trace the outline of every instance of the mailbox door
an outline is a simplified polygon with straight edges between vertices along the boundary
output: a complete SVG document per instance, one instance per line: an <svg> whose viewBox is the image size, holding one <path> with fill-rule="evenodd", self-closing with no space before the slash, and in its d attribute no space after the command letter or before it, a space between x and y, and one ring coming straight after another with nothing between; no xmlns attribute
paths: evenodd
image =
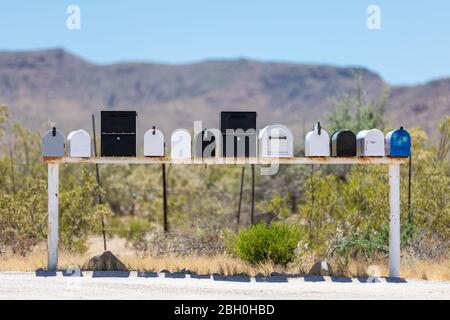
<svg viewBox="0 0 450 320"><path fill-rule="evenodd" d="M197 158L201 158L205 157L207 158L216 156L216 144L215 137L212 133L208 132L206 133L206 137L204 137L206 128L202 132L198 133L195 137L194 150L196 159Z"/></svg>
<svg viewBox="0 0 450 320"><path fill-rule="evenodd" d="M90 143L86 143L86 142L82 140L72 139L70 142L70 157L89 157L91 156Z"/></svg>
<svg viewBox="0 0 450 320"><path fill-rule="evenodd" d="M364 155L371 156L384 156L384 140L382 141L370 139L365 139L364 142L365 146L365 150Z"/></svg>
<svg viewBox="0 0 450 320"><path fill-rule="evenodd" d="M366 130L362 131L362 135L358 134L357 139L357 155L362 156L385 156L384 136L382 132L377 129L373 129L371 130Z"/></svg>
<svg viewBox="0 0 450 320"><path fill-rule="evenodd" d="M69 157L91 157L91 142L89 134L85 130L72 131L68 136L68 141Z"/></svg>
<svg viewBox="0 0 450 320"><path fill-rule="evenodd" d="M350 131L341 131L337 133L336 132L335 147L335 156L340 157L352 157L356 156L356 137L354 133Z"/></svg>
<svg viewBox="0 0 450 320"><path fill-rule="evenodd" d="M56 130L55 136L53 136L52 131L49 131L44 135L43 140L43 150L42 155L45 157L63 157L64 155L64 148L65 146L64 141L64 137L61 132L57 131Z"/></svg>
<svg viewBox="0 0 450 320"><path fill-rule="evenodd" d="M222 143L223 153L222 153L224 157L256 157L256 148L257 138L256 134L240 134L230 135L222 134ZM227 149L227 139L232 139L233 145L233 150Z"/></svg>
<svg viewBox="0 0 450 320"><path fill-rule="evenodd" d="M161 131L156 129L150 129L145 133L144 138L144 156L164 156L164 137Z"/></svg>
<svg viewBox="0 0 450 320"><path fill-rule="evenodd" d="M328 133L322 128L320 136L317 130L308 133L305 139L305 156L310 157L326 157L330 156L330 139Z"/></svg>
<svg viewBox="0 0 450 320"><path fill-rule="evenodd" d="M269 141L268 146L268 154L271 155L276 155L285 154L289 153L288 136L281 130L276 130L276 129L270 131L268 137Z"/></svg>
<svg viewBox="0 0 450 320"><path fill-rule="evenodd" d="M392 133L390 142L391 156L406 157L410 156L411 141L409 133L405 130L397 130Z"/></svg>
<svg viewBox="0 0 450 320"><path fill-rule="evenodd" d="M115 156L120 157L131 157L136 156L136 136L133 134L101 134L101 157L113 157Z"/></svg>
<svg viewBox="0 0 450 320"><path fill-rule="evenodd" d="M252 111L249 112L245 111L221 111L220 120L222 136L222 153L224 157L256 157L256 146L257 142L256 123L257 113ZM227 129L237 130L240 129L245 133L236 133L231 136L227 136ZM233 139L234 150L227 150L227 138ZM244 132L250 129L254 130L254 133Z"/></svg>
<svg viewBox="0 0 450 320"><path fill-rule="evenodd" d="M172 134L171 139L171 157L174 158L191 158L191 137L189 133L187 132L181 131L177 131Z"/></svg>
<svg viewBox="0 0 450 320"><path fill-rule="evenodd" d="M208 133L207 136L208 139L202 139L202 156L209 157L215 157L216 155L216 145L215 136L211 134Z"/></svg>

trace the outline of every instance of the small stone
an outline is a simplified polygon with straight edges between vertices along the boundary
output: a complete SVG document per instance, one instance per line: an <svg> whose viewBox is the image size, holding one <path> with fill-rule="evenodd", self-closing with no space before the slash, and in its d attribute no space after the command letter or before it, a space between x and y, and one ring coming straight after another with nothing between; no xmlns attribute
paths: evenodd
<svg viewBox="0 0 450 320"><path fill-rule="evenodd" d="M254 276L257 277L265 277L265 275L261 273L258 273Z"/></svg>
<svg viewBox="0 0 450 320"><path fill-rule="evenodd" d="M161 273L169 273L171 272L165 269L162 269L158 272Z"/></svg>
<svg viewBox="0 0 450 320"><path fill-rule="evenodd" d="M109 251L105 251L103 254L92 257L82 268L86 270L97 271L129 271L126 267L113 253Z"/></svg>

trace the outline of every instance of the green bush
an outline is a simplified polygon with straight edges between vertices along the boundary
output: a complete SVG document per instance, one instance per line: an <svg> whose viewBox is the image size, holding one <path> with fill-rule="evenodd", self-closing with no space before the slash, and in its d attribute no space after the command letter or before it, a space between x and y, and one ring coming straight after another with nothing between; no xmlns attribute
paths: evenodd
<svg viewBox="0 0 450 320"><path fill-rule="evenodd" d="M241 259L250 263L255 264L267 262L272 262L276 264L285 265L293 260L295 256L295 252L300 236L298 226L292 226L286 223L274 223L269 226L262 224L255 225L242 231L237 235L227 241L228 250Z"/></svg>

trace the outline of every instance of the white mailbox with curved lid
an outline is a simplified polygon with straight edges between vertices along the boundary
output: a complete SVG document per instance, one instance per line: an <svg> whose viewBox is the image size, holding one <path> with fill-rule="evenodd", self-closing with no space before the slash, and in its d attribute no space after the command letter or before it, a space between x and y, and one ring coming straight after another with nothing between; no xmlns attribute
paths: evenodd
<svg viewBox="0 0 450 320"><path fill-rule="evenodd" d="M162 132L154 127L153 125L153 128L147 131L144 136L144 156L155 156L153 157L160 156L164 156L164 145L165 147L164 140L164 136Z"/></svg>
<svg viewBox="0 0 450 320"><path fill-rule="evenodd" d="M308 133L305 138L305 157L330 157L330 138L328 132L321 128L320 122L315 123L313 126L313 130Z"/></svg>
<svg viewBox="0 0 450 320"><path fill-rule="evenodd" d="M385 156L385 139L384 135L380 130L376 129L371 129L369 130L363 130L358 133L356 137L357 156L369 156L367 157L376 156Z"/></svg>
<svg viewBox="0 0 450 320"><path fill-rule="evenodd" d="M171 138L171 158L176 159L190 159L192 156L192 139L189 131L185 129L177 129L172 133Z"/></svg>
<svg viewBox="0 0 450 320"><path fill-rule="evenodd" d="M270 125L262 129L259 134L259 151L260 157L294 157L294 146L293 135L291 131L286 127L280 124L273 124L275 125Z"/></svg>
<svg viewBox="0 0 450 320"><path fill-rule="evenodd" d="M68 151L69 157L84 157L86 158L91 157L91 139L89 133L84 130L77 130L70 132L67 138L68 146Z"/></svg>

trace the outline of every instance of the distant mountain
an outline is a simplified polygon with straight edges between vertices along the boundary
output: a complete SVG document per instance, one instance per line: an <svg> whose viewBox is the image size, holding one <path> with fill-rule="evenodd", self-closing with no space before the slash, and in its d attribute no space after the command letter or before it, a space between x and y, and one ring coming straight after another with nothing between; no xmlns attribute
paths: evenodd
<svg viewBox="0 0 450 320"><path fill-rule="evenodd" d="M66 132L80 128L90 129L90 113L102 110L137 110L139 115L139 126L142 132L153 125L160 127L167 134L177 127L192 128L193 120L204 120L205 126L218 127L220 110L256 110L259 115L258 125L278 122L288 125L298 134L302 134L311 127L311 122L320 119L325 122L325 114L333 108L334 101L345 94L355 92L355 74L361 74L368 98L377 99L381 97L386 83L375 73L363 68L347 68L330 66L281 63L266 63L248 60L210 61L181 65L168 65L145 63L125 63L106 65L92 64L61 49L27 52L0 52L0 102L10 106L14 117L32 128L44 128L49 120ZM444 79L417 86L392 88L387 111L392 126L423 126L431 133L442 114L450 114L450 79Z"/></svg>

